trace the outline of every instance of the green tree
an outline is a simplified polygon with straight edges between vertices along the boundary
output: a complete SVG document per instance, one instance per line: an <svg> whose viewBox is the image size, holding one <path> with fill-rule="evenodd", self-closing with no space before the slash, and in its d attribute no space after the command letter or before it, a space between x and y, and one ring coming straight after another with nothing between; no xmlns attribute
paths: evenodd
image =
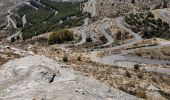
<svg viewBox="0 0 170 100"><path fill-rule="evenodd" d="M72 41L73 40L73 36L74 36L72 31L66 30L62 30L55 32L51 34L48 40L48 42L49 44L62 43L66 41Z"/></svg>

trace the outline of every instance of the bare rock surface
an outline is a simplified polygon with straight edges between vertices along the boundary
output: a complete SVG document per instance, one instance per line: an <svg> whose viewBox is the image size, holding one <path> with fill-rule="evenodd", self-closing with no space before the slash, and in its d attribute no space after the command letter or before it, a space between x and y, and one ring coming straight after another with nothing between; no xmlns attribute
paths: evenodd
<svg viewBox="0 0 170 100"><path fill-rule="evenodd" d="M68 67L68 66L59 62L57 62L48 58L40 56L27 56L22 58L21 58L9 61L9 62L5 64L0 67L0 100L137 100L138 98L125 93L119 90L112 88L111 87L100 82L92 78L83 76L69 68Z"/></svg>

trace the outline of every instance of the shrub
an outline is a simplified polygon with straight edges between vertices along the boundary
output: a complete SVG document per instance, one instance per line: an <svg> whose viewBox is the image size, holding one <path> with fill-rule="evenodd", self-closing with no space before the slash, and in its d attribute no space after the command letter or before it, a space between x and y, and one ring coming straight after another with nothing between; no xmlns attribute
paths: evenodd
<svg viewBox="0 0 170 100"><path fill-rule="evenodd" d="M80 61L81 61L81 56L78 56L77 60Z"/></svg>
<svg viewBox="0 0 170 100"><path fill-rule="evenodd" d="M138 90L137 96L141 98L146 99L146 92L141 90L139 92Z"/></svg>
<svg viewBox="0 0 170 100"><path fill-rule="evenodd" d="M15 42L15 38L13 36L11 39L11 42Z"/></svg>
<svg viewBox="0 0 170 100"><path fill-rule="evenodd" d="M142 79L144 77L143 73L140 73L136 76L138 76L138 78Z"/></svg>
<svg viewBox="0 0 170 100"><path fill-rule="evenodd" d="M87 37L86 40L88 42L92 42L92 41L91 37Z"/></svg>
<svg viewBox="0 0 170 100"><path fill-rule="evenodd" d="M159 80L156 76L152 76L152 80L154 83L158 83L159 81Z"/></svg>
<svg viewBox="0 0 170 100"><path fill-rule="evenodd" d="M157 21L157 25L160 27L162 27L162 19L158 18Z"/></svg>
<svg viewBox="0 0 170 100"><path fill-rule="evenodd" d="M135 0L131 0L131 3L135 3Z"/></svg>
<svg viewBox="0 0 170 100"><path fill-rule="evenodd" d="M137 56L141 56L143 55L139 52L137 52L136 54Z"/></svg>
<svg viewBox="0 0 170 100"><path fill-rule="evenodd" d="M167 4L166 0L163 0L163 6L162 4L163 8L167 8Z"/></svg>
<svg viewBox="0 0 170 100"><path fill-rule="evenodd" d="M126 70L126 73L125 73L128 78L131 78L131 76L130 72Z"/></svg>
<svg viewBox="0 0 170 100"><path fill-rule="evenodd" d="M139 66L140 67L138 64L135 64L134 67L135 70L139 70Z"/></svg>
<svg viewBox="0 0 170 100"><path fill-rule="evenodd" d="M68 62L68 57L65 55L63 58L64 63L65 62Z"/></svg>
<svg viewBox="0 0 170 100"><path fill-rule="evenodd" d="M154 14L153 16L152 12L148 12L148 16L146 17L149 17L154 18Z"/></svg>
<svg viewBox="0 0 170 100"><path fill-rule="evenodd" d="M62 31L58 31L51 34L48 40L48 42L49 44L62 43L66 41L72 41L73 39L73 32L68 30L60 30Z"/></svg>
<svg viewBox="0 0 170 100"><path fill-rule="evenodd" d="M122 35L121 31L119 30L116 35L116 40L120 40Z"/></svg>
<svg viewBox="0 0 170 100"><path fill-rule="evenodd" d="M161 74L160 79L162 79L165 84L170 85L170 80L169 76L162 75Z"/></svg>

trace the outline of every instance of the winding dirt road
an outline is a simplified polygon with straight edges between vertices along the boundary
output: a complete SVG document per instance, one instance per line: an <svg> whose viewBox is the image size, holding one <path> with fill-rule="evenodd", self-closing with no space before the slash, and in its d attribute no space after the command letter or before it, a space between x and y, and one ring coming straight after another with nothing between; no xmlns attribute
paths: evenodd
<svg viewBox="0 0 170 100"><path fill-rule="evenodd" d="M124 48L125 46L125 48L135 44L136 43L140 42L142 40L141 36L140 36L136 33L132 32L131 30L124 26L123 21L122 23L123 19L124 18L120 17L116 19L117 25L128 32L134 36L134 37L133 41L130 42L119 46L108 48L100 49L96 51L96 50L92 52L91 59L93 61L94 61L105 64L112 65L116 65L115 62L120 61L124 61L135 62L139 63L154 64L170 64L170 61L159 60L155 59L150 59L139 57L134 57L121 54L115 54L107 56L101 57L103 58L97 57L98 52L99 54L101 50L102 51L109 51L115 49ZM158 46L148 47L146 48L159 48L157 47L161 48L163 46L159 45ZM124 51L126 51L125 49Z"/></svg>
<svg viewBox="0 0 170 100"><path fill-rule="evenodd" d="M99 30L102 34L103 32L103 34L107 40L108 42L102 45L99 46L101 47L102 46L106 46L111 45L114 41L113 37L109 35L110 34L106 32L107 27L105 26L109 25L109 24L111 20L109 18L108 20L104 20L104 22L99 25Z"/></svg>

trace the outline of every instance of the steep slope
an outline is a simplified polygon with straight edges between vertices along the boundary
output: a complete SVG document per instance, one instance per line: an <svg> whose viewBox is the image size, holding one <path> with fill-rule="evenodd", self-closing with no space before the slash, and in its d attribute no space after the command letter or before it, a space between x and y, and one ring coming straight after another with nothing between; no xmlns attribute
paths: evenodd
<svg viewBox="0 0 170 100"><path fill-rule="evenodd" d="M108 99L125 100L129 99L130 100L137 100L137 98L133 96L131 96L116 89L111 88L111 87L100 82L92 78L86 77L81 75L69 68L65 65L45 57L37 56L28 56L23 58L22 58L11 61L1 66L0 71L0 79L1 77L0 84L0 99L11 100L22 100L20 99L29 100L62 100L71 100L69 99L78 100L104 100Z"/></svg>
<svg viewBox="0 0 170 100"><path fill-rule="evenodd" d="M117 16L126 14L126 13L139 11L146 10L149 8L153 9L158 5L162 3L162 1L160 0L96 0L96 1L95 7L96 5L96 12L97 16L101 16L99 17L106 16L110 16L115 17ZM89 10L91 9L92 11L93 9L94 2L95 0L88 0L90 1L86 4L85 5L86 11L90 12L94 12ZM169 5L168 0L166 0L168 7Z"/></svg>

